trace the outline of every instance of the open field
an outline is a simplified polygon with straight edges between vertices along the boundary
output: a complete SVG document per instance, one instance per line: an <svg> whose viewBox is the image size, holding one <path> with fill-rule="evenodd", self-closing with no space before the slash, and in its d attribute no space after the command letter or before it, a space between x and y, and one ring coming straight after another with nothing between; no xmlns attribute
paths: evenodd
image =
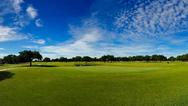
<svg viewBox="0 0 188 106"><path fill-rule="evenodd" d="M122 105L129 106L184 106L188 104L188 63L176 62L172 62L168 64L167 62L157 63L132 62L106 63L91 63L90 62L91 66L75 66L76 63L44 63L34 63L34 66L30 68L26 64L16 65L10 65L0 66L0 70L9 68L7 69L9 70L0 72L0 105L3 106L124 106Z"/></svg>

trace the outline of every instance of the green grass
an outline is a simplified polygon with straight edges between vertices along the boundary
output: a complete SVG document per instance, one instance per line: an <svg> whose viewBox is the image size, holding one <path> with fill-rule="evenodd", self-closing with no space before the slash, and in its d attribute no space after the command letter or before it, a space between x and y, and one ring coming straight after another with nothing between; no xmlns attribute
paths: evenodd
<svg viewBox="0 0 188 106"><path fill-rule="evenodd" d="M123 63L125 62L113 63L104 63L100 62L96 63L92 66L74 66L78 63L59 63L34 63L34 67L28 67L24 64L25 65L10 65L0 66L0 69L8 68L12 68L6 72L13 76L10 76L0 81L0 106L186 106L188 103L188 63L174 62L168 64L165 62L152 63L136 62L131 62Z"/></svg>

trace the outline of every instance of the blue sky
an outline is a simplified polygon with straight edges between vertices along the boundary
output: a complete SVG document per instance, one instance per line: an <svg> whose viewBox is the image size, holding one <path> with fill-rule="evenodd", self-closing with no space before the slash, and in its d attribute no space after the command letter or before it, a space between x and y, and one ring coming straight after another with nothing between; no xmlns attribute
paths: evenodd
<svg viewBox="0 0 188 106"><path fill-rule="evenodd" d="M157 54L162 54L168 56L175 56L179 54L188 53L188 0L47 0L0 0L0 57L10 54L16 54L22 50L36 50L41 52L45 56L53 58L62 56L67 57L78 56L83 56L87 55L92 56L100 56L106 54L110 54L118 56L146 55Z"/></svg>

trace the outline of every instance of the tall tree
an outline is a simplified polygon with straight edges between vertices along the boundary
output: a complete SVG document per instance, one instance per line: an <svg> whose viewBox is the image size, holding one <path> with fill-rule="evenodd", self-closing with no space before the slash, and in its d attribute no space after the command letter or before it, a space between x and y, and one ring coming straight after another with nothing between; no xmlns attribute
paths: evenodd
<svg viewBox="0 0 188 106"><path fill-rule="evenodd" d="M30 62L30 68L32 65L32 61L35 59L41 60L42 58L42 56L39 52L35 51L30 51L24 50L26 51L19 52L19 56L22 61L25 62Z"/></svg>

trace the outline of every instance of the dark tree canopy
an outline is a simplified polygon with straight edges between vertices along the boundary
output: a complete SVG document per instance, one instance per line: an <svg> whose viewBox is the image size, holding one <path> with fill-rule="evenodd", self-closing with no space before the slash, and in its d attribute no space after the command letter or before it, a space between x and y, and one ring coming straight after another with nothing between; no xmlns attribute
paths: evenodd
<svg viewBox="0 0 188 106"><path fill-rule="evenodd" d="M170 61L175 61L176 59L176 58L172 56L167 59Z"/></svg>
<svg viewBox="0 0 188 106"><path fill-rule="evenodd" d="M4 62L4 61L1 57L0 59L0 64L3 64Z"/></svg>
<svg viewBox="0 0 188 106"><path fill-rule="evenodd" d="M166 61L167 59L168 58L162 55L152 55L151 60L154 61Z"/></svg>
<svg viewBox="0 0 188 106"><path fill-rule="evenodd" d="M7 55L9 56L5 56L3 59L4 62L10 64L17 64L19 61L19 57L18 59L16 55Z"/></svg>
<svg viewBox="0 0 188 106"><path fill-rule="evenodd" d="M46 57L42 60L45 62L50 62L52 60L50 58Z"/></svg>
<svg viewBox="0 0 188 106"><path fill-rule="evenodd" d="M67 62L68 60L68 59L64 57L60 57L59 61L62 62Z"/></svg>
<svg viewBox="0 0 188 106"><path fill-rule="evenodd" d="M92 58L88 56L84 56L82 59L82 61L88 62L92 61Z"/></svg>
<svg viewBox="0 0 188 106"><path fill-rule="evenodd" d="M82 61L82 57L80 56L75 56L77 57L73 57L72 60L75 61Z"/></svg>
<svg viewBox="0 0 188 106"><path fill-rule="evenodd" d="M184 54L184 55L177 56L177 60L184 61L188 61L188 54Z"/></svg>
<svg viewBox="0 0 188 106"><path fill-rule="evenodd" d="M100 58L100 59L105 62L108 61L114 61L115 59L116 58L112 55L105 55Z"/></svg>
<svg viewBox="0 0 188 106"><path fill-rule="evenodd" d="M20 58L22 62L30 62L30 66L32 66L32 62L34 58L35 59L41 60L42 58L42 56L39 52L35 51L30 51L24 50L26 51L19 52L19 58Z"/></svg>

